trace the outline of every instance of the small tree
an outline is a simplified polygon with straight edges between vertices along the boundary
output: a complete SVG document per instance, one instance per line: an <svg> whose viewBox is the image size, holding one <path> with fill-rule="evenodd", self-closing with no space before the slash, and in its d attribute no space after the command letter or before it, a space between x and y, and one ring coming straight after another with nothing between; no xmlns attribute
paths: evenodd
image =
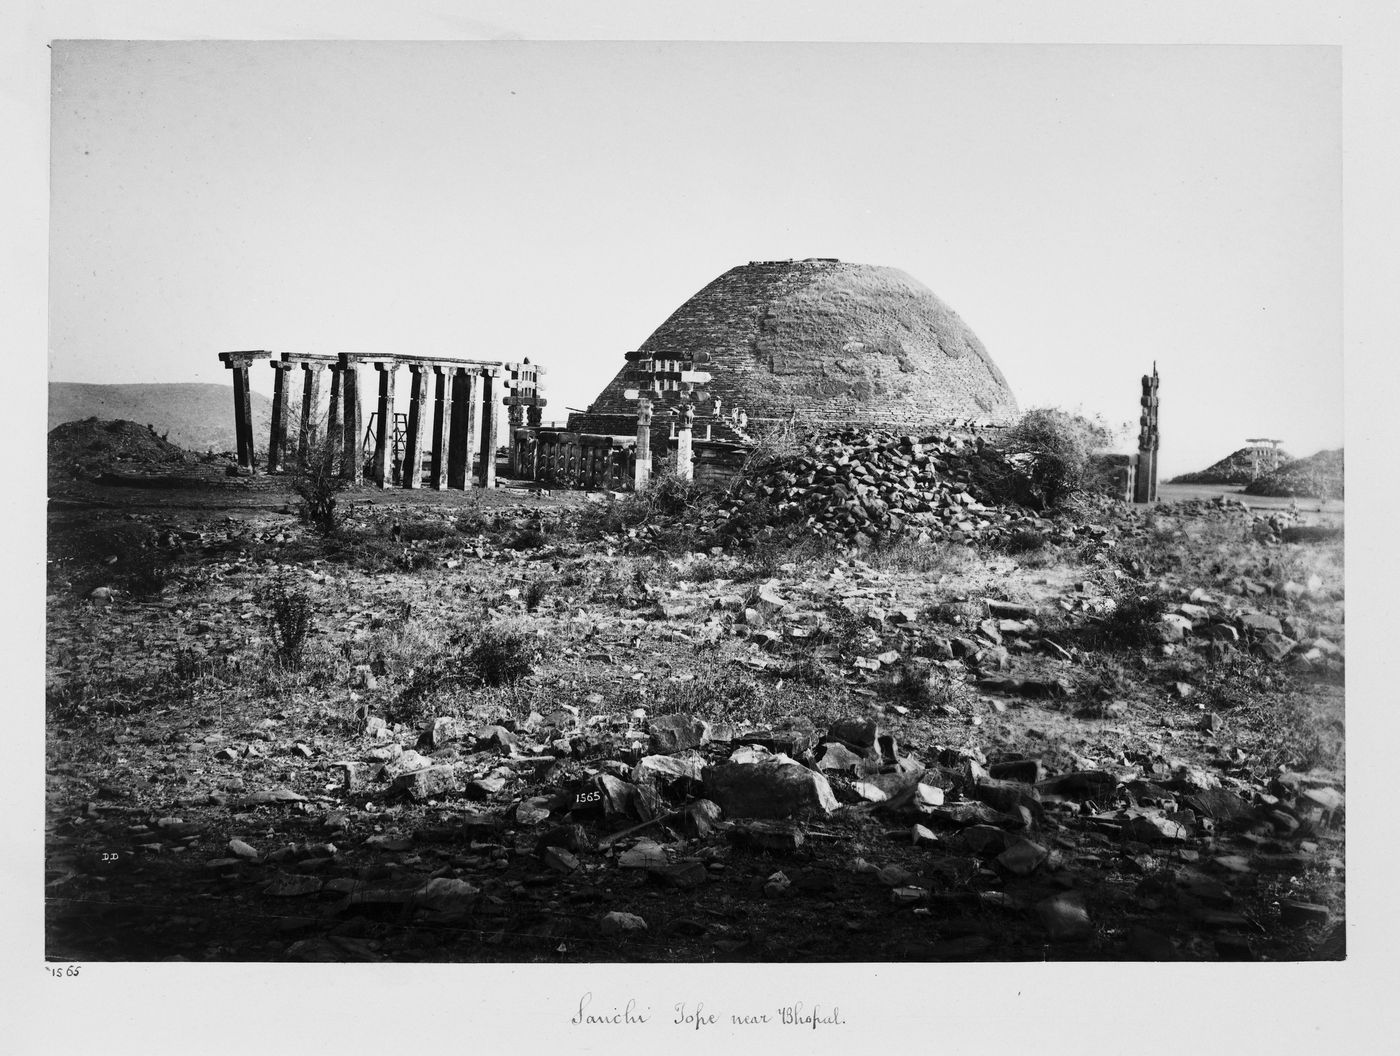
<svg viewBox="0 0 1400 1056"><path fill-rule="evenodd" d="M1020 466L1030 487L1030 500L1049 509L1058 507L1074 494L1086 488L1090 480L1090 459L1093 454L1107 446L1112 440L1112 433L1102 421L1054 408L1038 408L1027 411L1007 433L1002 442L1006 454Z"/></svg>
<svg viewBox="0 0 1400 1056"><path fill-rule="evenodd" d="M301 518L323 536L334 536L339 530L342 516L338 506L338 495L346 486L346 481L340 474L335 464L336 445L332 444L328 436L309 446L306 460L295 468L291 476L291 486L301 500Z"/></svg>

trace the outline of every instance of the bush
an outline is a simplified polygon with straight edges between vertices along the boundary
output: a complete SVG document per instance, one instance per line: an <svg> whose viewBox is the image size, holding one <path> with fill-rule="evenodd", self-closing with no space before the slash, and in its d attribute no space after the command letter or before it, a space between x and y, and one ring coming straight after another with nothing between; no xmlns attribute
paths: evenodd
<svg viewBox="0 0 1400 1056"><path fill-rule="evenodd" d="M1140 649L1152 645L1157 639L1157 623L1168 608L1167 598L1155 593L1142 595L1126 592L1117 597L1115 608L1095 627L1098 644L1108 648L1123 649Z"/></svg>
<svg viewBox="0 0 1400 1056"><path fill-rule="evenodd" d="M513 685L532 673L541 656L538 638L531 632L508 624L492 623L482 628L470 641L462 655L458 657L455 666L455 679L459 684L474 681L489 687Z"/></svg>
<svg viewBox="0 0 1400 1056"><path fill-rule="evenodd" d="M664 542L667 550L692 550L699 547L697 532L685 530L688 516L714 503L717 494L713 487L693 480L685 480L668 471L654 474L644 488L613 501L589 504L578 516L577 535L582 541L593 541L608 535L622 535L632 531L665 523Z"/></svg>
<svg viewBox="0 0 1400 1056"><path fill-rule="evenodd" d="M328 437L309 448L307 459L292 472L291 487L301 499L300 510L301 520L323 536L330 537L339 533L343 516L338 507L338 495L346 486L346 481L335 468L335 446Z"/></svg>
<svg viewBox="0 0 1400 1056"><path fill-rule="evenodd" d="M1026 412L1001 440L1002 449L1021 470L1027 489L1024 502L1042 508L1058 508L1071 496L1090 486L1090 456L1111 443L1112 433L1103 422L1053 408L1037 408Z"/></svg>
<svg viewBox="0 0 1400 1056"><path fill-rule="evenodd" d="M313 625L313 603L305 590L293 587L285 580L279 580L269 588L266 599L269 610L269 627L278 658L283 666L294 669L301 666L306 642Z"/></svg>

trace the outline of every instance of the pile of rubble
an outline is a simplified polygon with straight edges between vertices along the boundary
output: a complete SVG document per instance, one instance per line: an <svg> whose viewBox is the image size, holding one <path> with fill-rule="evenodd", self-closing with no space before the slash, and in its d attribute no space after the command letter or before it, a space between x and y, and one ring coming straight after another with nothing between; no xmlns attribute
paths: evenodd
<svg viewBox="0 0 1400 1056"><path fill-rule="evenodd" d="M1167 852L1215 870L1182 874L1205 891L1195 915L1213 928L1249 924L1233 906L1227 880L1252 871L1262 841L1288 840L1274 856L1295 870L1309 865L1346 802L1337 775L1281 772L1266 785L1151 754L1119 759L1119 766L1052 773L1041 759L1021 757L991 762L976 748L903 749L870 718L849 718L820 731L810 724L736 732L687 714L598 716L581 725L572 709L479 727L446 717L432 720L411 749L374 718L365 731L380 744L358 760L337 763L348 797L382 820L388 800L430 803L463 796L477 803L451 816L451 833L469 833L482 858L462 858L463 868L441 870L415 888L359 881L336 863L347 857L332 843L289 845L267 852L234 838L210 869L268 869L267 896L342 895L344 913L378 902L456 922L490 909L501 884L492 878L515 863L584 884L605 883L608 875L634 873L670 889L692 889L722 880L738 863L727 851L762 853L762 897L784 899L815 876L801 867L804 843L838 836L812 823L881 822L890 842L933 856L934 871L907 859L879 864L857 856L847 864L897 907L951 906L942 876L961 859L990 887L973 897L983 909L1028 915L1051 941L1092 940L1097 928L1072 858L1084 853L1079 841L1117 841L1141 855ZM376 829L360 849L408 852L434 842L435 832L403 833ZM304 797L285 791L214 799L234 810L271 802L307 807ZM644 916L603 912L594 925L603 935L648 930ZM1291 926L1329 923L1326 907L1298 901L1281 910ZM348 812L328 817L327 833L355 846ZM1068 889L1047 894L1037 880L1056 875ZM301 960L307 952L295 946L287 955ZM1173 944L1159 938L1165 957Z"/></svg>
<svg viewBox="0 0 1400 1056"><path fill-rule="evenodd" d="M999 504L1017 469L1004 456L980 438L935 433L921 437L874 431L844 431L814 438L802 453L779 462L743 481L727 501L729 535L741 535L758 527L753 511L762 507L764 522L779 526L789 537L810 534L858 542L905 536L920 541L968 542L1003 537L1022 530L1043 534L1054 532L1057 526L1019 507Z"/></svg>

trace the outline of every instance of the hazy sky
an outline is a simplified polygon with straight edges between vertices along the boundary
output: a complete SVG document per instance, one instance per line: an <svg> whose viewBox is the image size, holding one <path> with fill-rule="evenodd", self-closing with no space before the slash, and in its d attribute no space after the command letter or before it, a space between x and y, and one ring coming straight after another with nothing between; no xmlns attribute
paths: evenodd
<svg viewBox="0 0 1400 1056"><path fill-rule="evenodd" d="M414 43L100 42L53 43L50 379L63 382L228 381L215 355L224 349L357 350L531 360L545 364L552 415L583 406L672 309L726 269L750 260L821 256L901 268L933 289L980 335L1024 407L1058 405L1135 423L1139 375L1160 366L1164 473L1200 468L1255 436L1279 437L1298 456L1342 444L1340 50L1329 47L1269 47L506 42ZM270 393L271 371L261 370L254 386Z"/></svg>

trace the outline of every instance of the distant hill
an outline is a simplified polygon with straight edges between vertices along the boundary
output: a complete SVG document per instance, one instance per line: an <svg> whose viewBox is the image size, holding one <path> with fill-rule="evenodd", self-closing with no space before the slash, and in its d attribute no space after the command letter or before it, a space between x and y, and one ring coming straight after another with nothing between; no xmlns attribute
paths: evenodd
<svg viewBox="0 0 1400 1056"><path fill-rule="evenodd" d="M1290 462L1266 477L1251 483L1244 489L1247 494L1278 497L1301 496L1344 499L1344 449L1323 450L1309 457Z"/></svg>
<svg viewBox="0 0 1400 1056"><path fill-rule="evenodd" d="M1292 456L1281 450L1260 445L1242 448L1204 470L1175 477L1168 483L1179 484L1229 484L1242 485L1269 474L1284 464L1292 460Z"/></svg>
<svg viewBox="0 0 1400 1056"><path fill-rule="evenodd" d="M155 432L179 447L198 453L236 450L232 385L197 383L116 384L109 385L54 382L49 384L48 428L94 417L105 420L125 420L154 427ZM250 394L255 443L260 451L267 444L271 414L271 400L255 392Z"/></svg>

